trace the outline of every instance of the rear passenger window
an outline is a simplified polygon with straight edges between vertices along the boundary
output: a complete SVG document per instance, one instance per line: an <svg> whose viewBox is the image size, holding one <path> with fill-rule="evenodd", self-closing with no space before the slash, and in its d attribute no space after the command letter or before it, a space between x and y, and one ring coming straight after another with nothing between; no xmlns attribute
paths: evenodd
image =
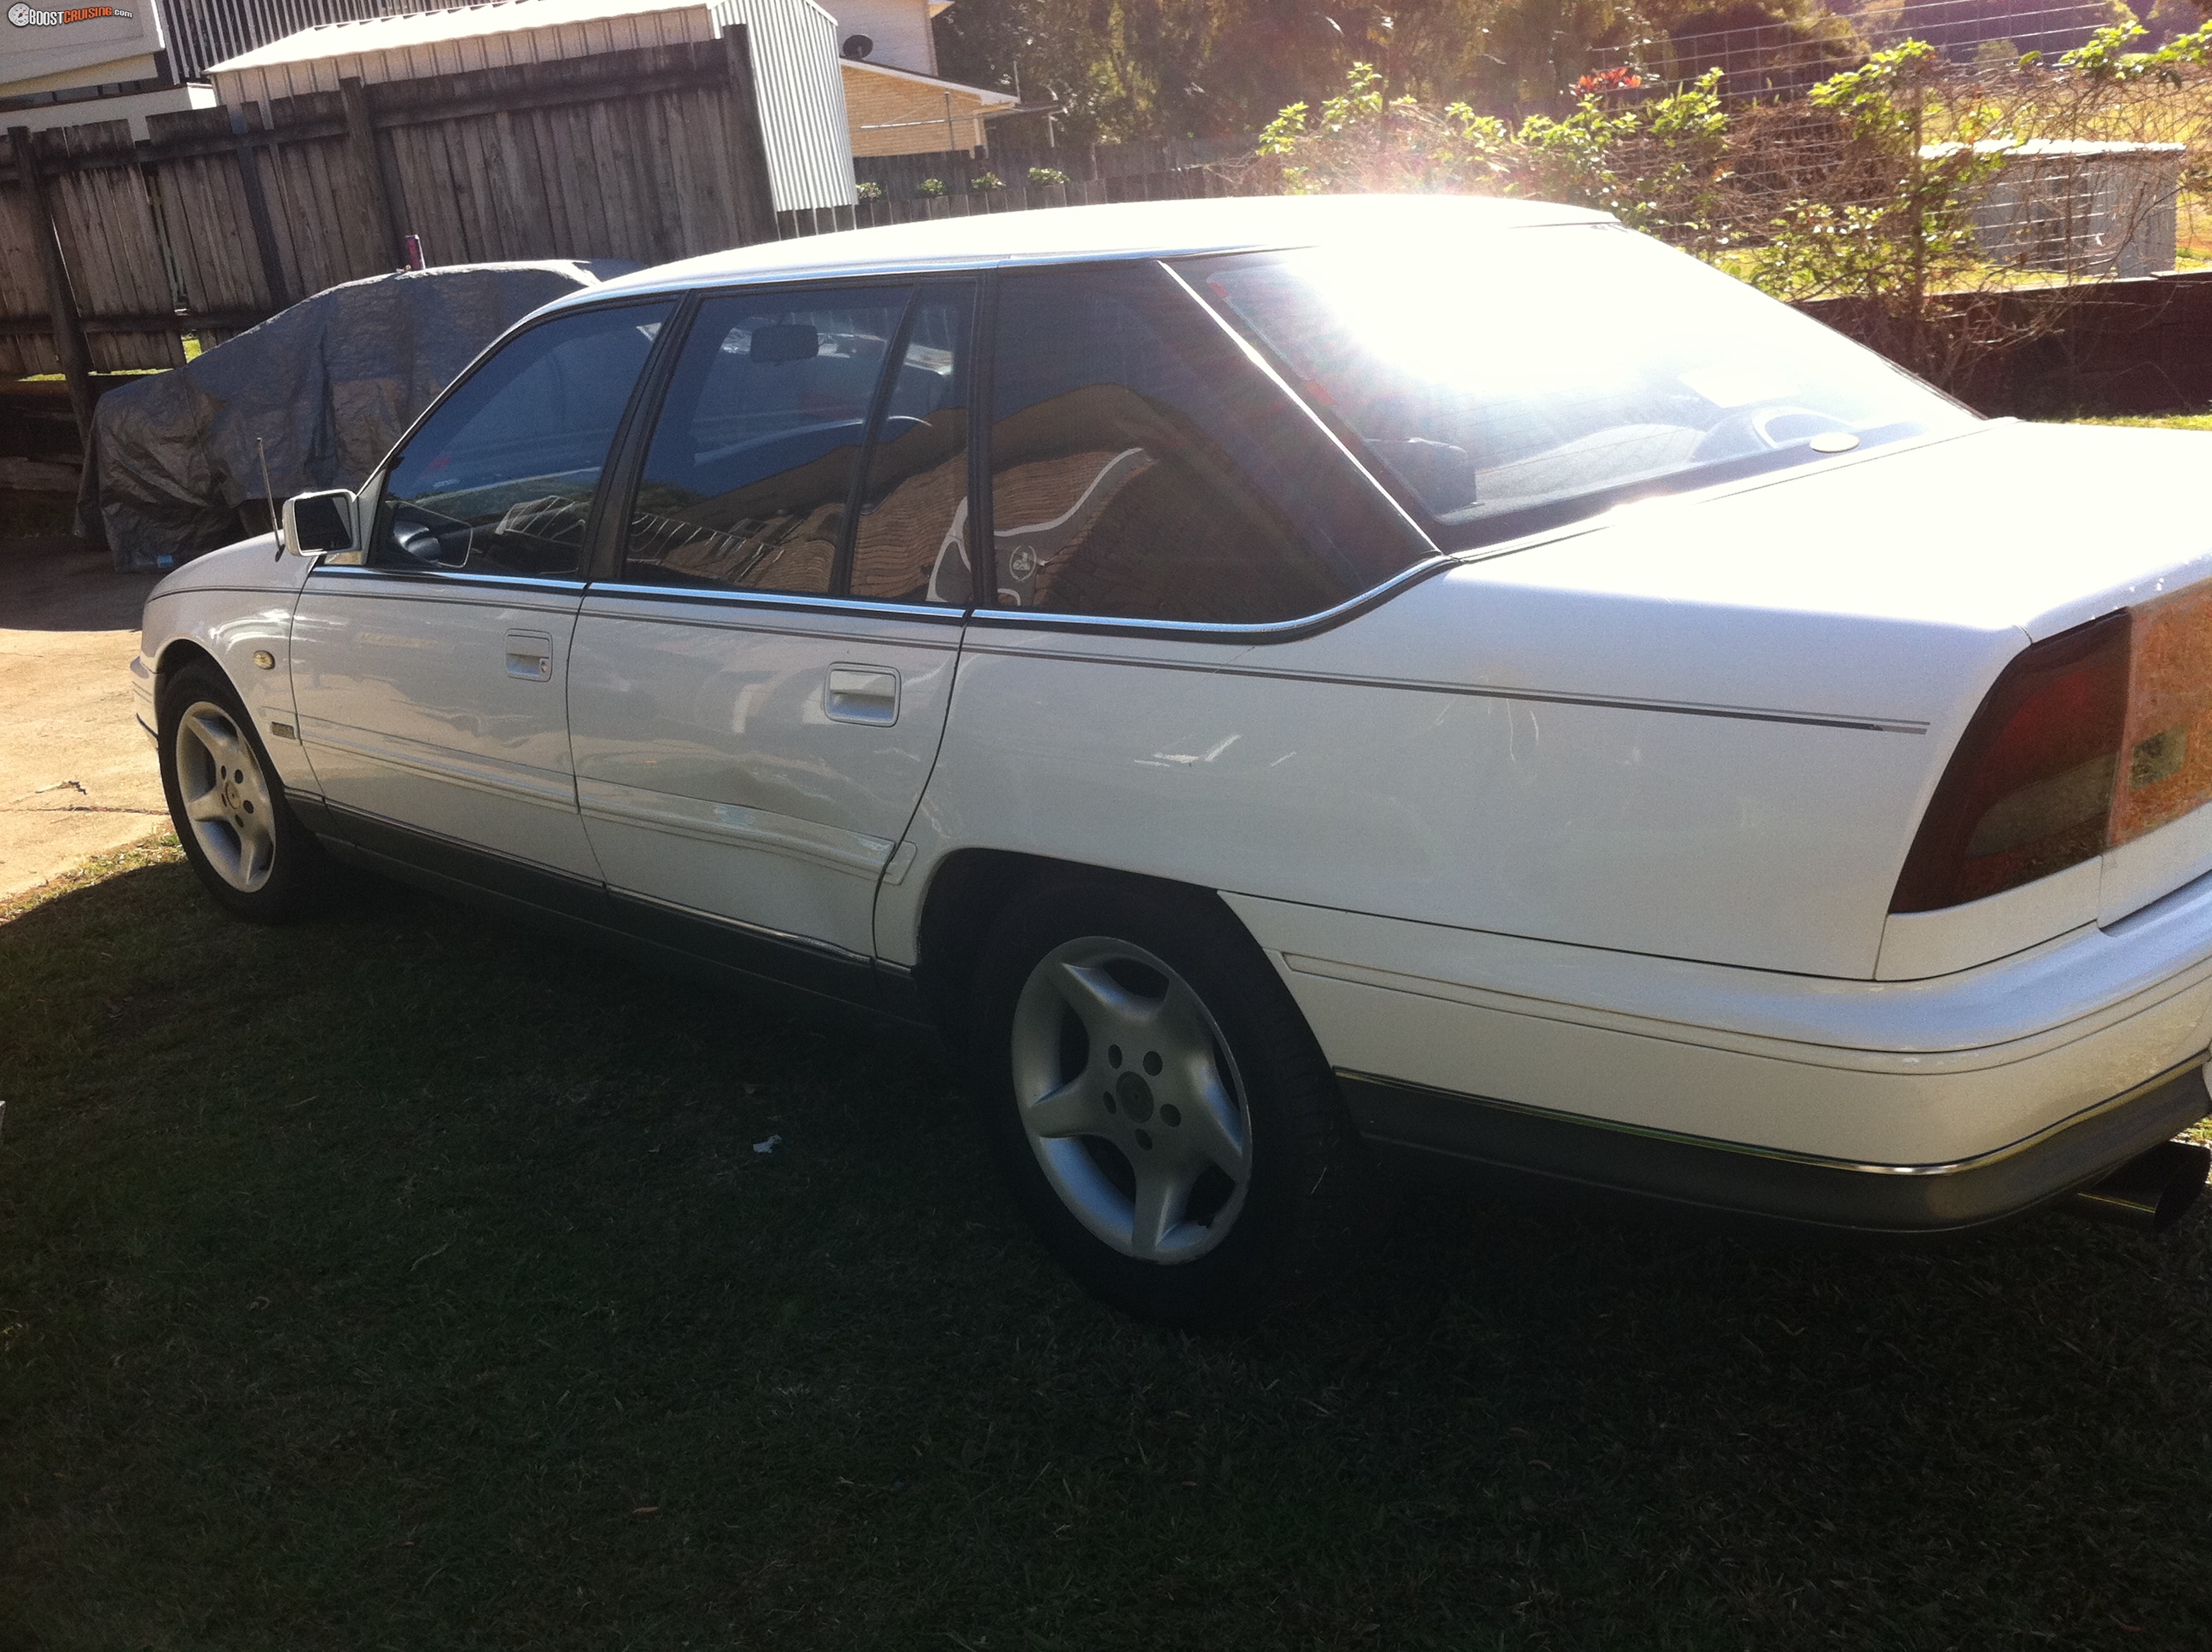
<svg viewBox="0 0 2212 1652"><path fill-rule="evenodd" d="M905 290L857 289L838 292L731 295L703 302L684 346L648 446L624 543L624 577L633 582L820 593L831 590L848 501L885 362L909 304Z"/></svg>
<svg viewBox="0 0 2212 1652"><path fill-rule="evenodd" d="M978 592L981 605L1070 614L1243 624L1290 619L1334 606L1374 582L1358 573L1381 556L1393 568L1414 561L1401 526L1378 510L1369 485L1162 269L1152 264L1065 269L1006 277L999 297L989 451L995 592Z"/></svg>
<svg viewBox="0 0 2212 1652"><path fill-rule="evenodd" d="M968 547L968 471L971 292L965 287L925 291L913 310L870 450L854 531L848 592L856 597L884 601L968 604L971 599Z"/></svg>

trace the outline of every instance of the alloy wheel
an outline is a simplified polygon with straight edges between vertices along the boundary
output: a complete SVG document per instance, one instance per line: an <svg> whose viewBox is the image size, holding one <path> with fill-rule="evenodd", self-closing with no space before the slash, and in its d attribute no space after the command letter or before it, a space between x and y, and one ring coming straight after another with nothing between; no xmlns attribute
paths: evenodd
<svg viewBox="0 0 2212 1652"><path fill-rule="evenodd" d="M1186 981L1158 957L1129 943L1094 935L1058 945L1034 965L1017 1002L1012 1024L1011 1066L1021 1124L1048 1182L1071 1213L1097 1239L1125 1256L1158 1263L1185 1263L1206 1254L1225 1239L1243 1206L1252 1158L1250 1114L1236 1065L1212 1015Z"/></svg>
<svg viewBox="0 0 2212 1652"><path fill-rule="evenodd" d="M177 721L173 752L179 793L193 835L210 865L228 885L245 894L259 890L270 878L276 861L275 813L270 788L252 744L230 713L214 702L201 700L190 706Z"/></svg>

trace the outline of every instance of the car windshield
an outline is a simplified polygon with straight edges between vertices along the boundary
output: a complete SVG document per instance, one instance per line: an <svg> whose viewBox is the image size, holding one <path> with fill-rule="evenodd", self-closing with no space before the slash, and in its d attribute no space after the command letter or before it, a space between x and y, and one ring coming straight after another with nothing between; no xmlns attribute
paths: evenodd
<svg viewBox="0 0 2212 1652"><path fill-rule="evenodd" d="M1530 228L1405 251L1318 249L1184 260L1177 267L1240 331L1272 354L1294 386L1386 471L1447 549L1468 549L1582 517L1643 494L1694 487L1974 423L1976 416L1868 349L1688 256L1613 225Z"/></svg>

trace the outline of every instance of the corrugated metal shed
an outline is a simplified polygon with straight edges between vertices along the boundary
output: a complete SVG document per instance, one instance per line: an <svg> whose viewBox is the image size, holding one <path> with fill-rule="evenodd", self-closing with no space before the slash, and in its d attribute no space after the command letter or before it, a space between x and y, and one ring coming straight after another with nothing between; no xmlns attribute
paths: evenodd
<svg viewBox="0 0 2212 1652"><path fill-rule="evenodd" d="M210 67L218 100L234 108L308 93L336 91L347 77L373 83L714 38L734 23L749 27L774 199L779 211L852 205L856 197L835 19L810 0L492 0L491 3L330 22L298 32Z"/></svg>
<svg viewBox="0 0 2212 1652"><path fill-rule="evenodd" d="M1974 155L1994 165L1991 174L1973 180L1972 209L1978 243L1992 258L2027 269L2061 271L2075 277L2143 276L2170 270L2176 265L2179 201L2188 147L2179 143L2002 138L1975 143ZM1959 143L1923 146L1924 159L1948 159L1962 152Z"/></svg>
<svg viewBox="0 0 2212 1652"><path fill-rule="evenodd" d="M210 65L245 53L271 40L316 25L413 8L412 0L154 0L165 22L173 71L182 81L202 80Z"/></svg>
<svg viewBox="0 0 2212 1652"><path fill-rule="evenodd" d="M219 101L234 108L309 93L337 91L343 78L373 83L714 38L717 33L705 1L702 0L495 0L491 4L334 21L307 28L211 67L210 72Z"/></svg>
<svg viewBox="0 0 2212 1652"><path fill-rule="evenodd" d="M852 145L840 59L837 20L811 0L715 0L712 15L722 28L742 23L749 28L773 191L778 210L853 205L856 199Z"/></svg>

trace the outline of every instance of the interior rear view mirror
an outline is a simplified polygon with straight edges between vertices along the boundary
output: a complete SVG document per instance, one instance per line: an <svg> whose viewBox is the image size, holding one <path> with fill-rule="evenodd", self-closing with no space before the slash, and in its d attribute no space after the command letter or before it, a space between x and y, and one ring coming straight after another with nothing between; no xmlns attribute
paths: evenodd
<svg viewBox="0 0 2212 1652"><path fill-rule="evenodd" d="M295 555L307 556L352 550L355 547L356 495L345 489L298 495L286 501L281 513L283 546Z"/></svg>
<svg viewBox="0 0 2212 1652"><path fill-rule="evenodd" d="M761 362L782 362L811 359L820 352L820 335L815 326L801 324L769 324L756 327L751 333L749 354L751 361Z"/></svg>

